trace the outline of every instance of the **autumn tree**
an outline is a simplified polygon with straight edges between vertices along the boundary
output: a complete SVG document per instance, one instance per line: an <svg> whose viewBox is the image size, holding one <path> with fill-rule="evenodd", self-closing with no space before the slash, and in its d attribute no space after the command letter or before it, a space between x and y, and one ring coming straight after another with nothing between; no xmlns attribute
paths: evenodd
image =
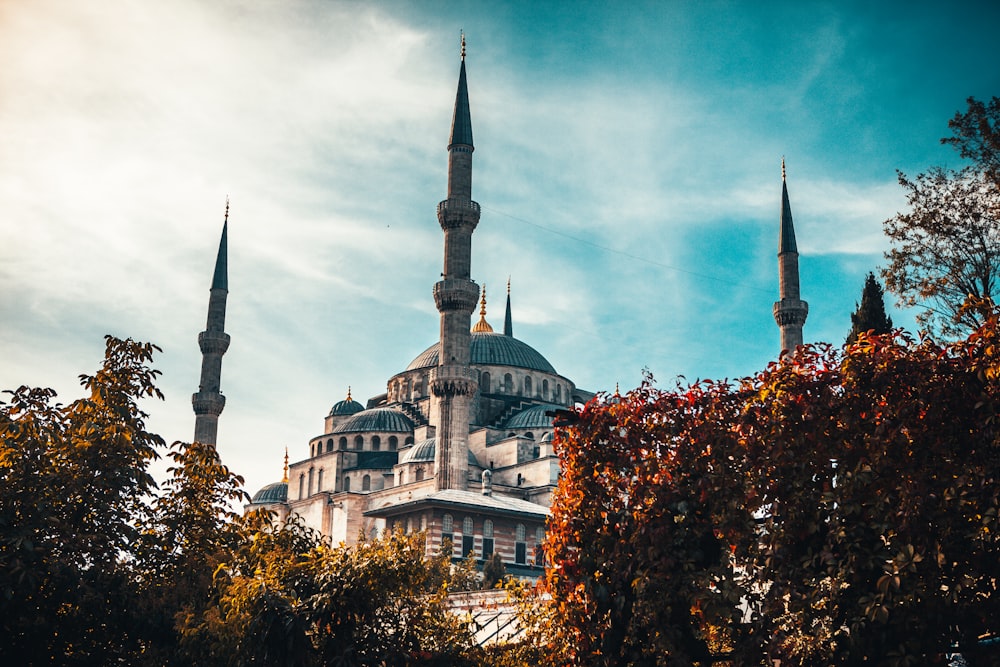
<svg viewBox="0 0 1000 667"><path fill-rule="evenodd" d="M847 338L847 344L853 343L862 332L871 332L875 334L883 334L890 333L893 327L891 318L886 314L883 290L872 272L868 273L863 289L860 304L856 304L856 310L851 315L852 326Z"/></svg>
<svg viewBox="0 0 1000 667"><path fill-rule="evenodd" d="M930 330L951 338L963 336L976 329L989 314L981 309L961 307L970 297L977 303L996 298L1000 268L1000 179L998 175L998 138L997 123L1000 118L1000 100L994 97L988 105L970 98L968 112L957 114L949 123L954 136L941 140L957 149L962 157L972 161L971 165L958 170L935 167L912 178L900 172L898 179L906 194L908 209L885 221L884 230L893 245L885 254L890 263L882 272L887 288L897 296L900 305L924 308L917 321Z"/></svg>

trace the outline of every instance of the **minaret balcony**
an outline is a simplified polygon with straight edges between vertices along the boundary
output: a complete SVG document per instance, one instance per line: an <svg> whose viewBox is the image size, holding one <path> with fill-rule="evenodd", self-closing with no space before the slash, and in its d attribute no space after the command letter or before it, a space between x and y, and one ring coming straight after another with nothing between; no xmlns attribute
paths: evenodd
<svg viewBox="0 0 1000 667"><path fill-rule="evenodd" d="M218 416L222 413L226 401L225 396L217 392L204 392L200 391L192 395L192 400L193 410L196 415L213 415Z"/></svg>
<svg viewBox="0 0 1000 667"><path fill-rule="evenodd" d="M433 295L439 312L463 312L471 314L475 308L479 298L479 288L473 281L465 279L446 279L436 283L433 288Z"/></svg>
<svg viewBox="0 0 1000 667"><path fill-rule="evenodd" d="M204 331L199 333L198 338L199 346L203 354L217 354L221 355L226 352L230 344L230 336L224 332L216 331Z"/></svg>
<svg viewBox="0 0 1000 667"><path fill-rule="evenodd" d="M430 369L430 387L435 396L468 396L474 394L478 387L478 383L475 371L468 366L458 365L444 365Z"/></svg>
<svg viewBox="0 0 1000 667"><path fill-rule="evenodd" d="M481 209L478 203L469 199L457 198L449 198L438 203L437 214L440 225L445 229L466 226L474 227L479 223Z"/></svg>
<svg viewBox="0 0 1000 667"><path fill-rule="evenodd" d="M774 303L773 308L773 314L776 322L779 326L790 325L797 325L801 326L806 320L808 313L808 303L800 299L786 298Z"/></svg>

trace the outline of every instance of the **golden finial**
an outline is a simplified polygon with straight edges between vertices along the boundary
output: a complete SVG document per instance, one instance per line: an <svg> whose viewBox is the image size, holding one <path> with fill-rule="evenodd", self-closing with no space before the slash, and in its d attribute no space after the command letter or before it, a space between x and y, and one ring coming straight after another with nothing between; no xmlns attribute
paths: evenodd
<svg viewBox="0 0 1000 667"><path fill-rule="evenodd" d="M461 58L464 62L466 55L466 41L464 33L464 29L461 32Z"/></svg>
<svg viewBox="0 0 1000 667"><path fill-rule="evenodd" d="M282 482L287 484L289 481L288 475L289 467L289 462L288 449L286 445L284 458L283 477Z"/></svg>
<svg viewBox="0 0 1000 667"><path fill-rule="evenodd" d="M615 396L620 396L620 393L619 384L620 383L616 382Z"/></svg>
<svg viewBox="0 0 1000 667"><path fill-rule="evenodd" d="M228 194L227 194L224 220L224 224L228 223L228 218L230 206L230 199Z"/></svg>
<svg viewBox="0 0 1000 667"><path fill-rule="evenodd" d="M785 182L786 178L785 157L783 155L782 157L781 163L782 175L782 180Z"/></svg>
<svg viewBox="0 0 1000 667"><path fill-rule="evenodd" d="M350 385L349 385L346 398L346 401L350 401L352 400L351 389Z"/></svg>
<svg viewBox="0 0 1000 667"><path fill-rule="evenodd" d="M472 332L493 332L493 330L486 320L486 287L484 282L482 292L480 314L481 316L479 321L472 327Z"/></svg>

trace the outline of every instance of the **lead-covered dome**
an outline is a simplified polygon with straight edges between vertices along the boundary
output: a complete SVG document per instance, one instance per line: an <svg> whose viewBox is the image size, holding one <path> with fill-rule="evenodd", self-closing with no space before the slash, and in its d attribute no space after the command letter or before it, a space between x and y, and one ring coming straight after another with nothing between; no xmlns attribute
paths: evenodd
<svg viewBox="0 0 1000 667"><path fill-rule="evenodd" d="M434 462L436 451L436 438L429 438L411 447L403 456L399 463L402 464L411 463ZM469 449L468 454L468 464L477 466L480 465L474 454Z"/></svg>
<svg viewBox="0 0 1000 667"><path fill-rule="evenodd" d="M553 418L545 413L557 410L565 410L564 406L549 404L542 404L538 405L534 405L511 416L504 425L504 429L539 428L548 428L552 427Z"/></svg>
<svg viewBox="0 0 1000 667"><path fill-rule="evenodd" d="M348 418L334 429L331 433L378 432L412 432L414 428L413 422L405 415L391 408L373 408L359 412Z"/></svg>
<svg viewBox="0 0 1000 667"><path fill-rule="evenodd" d="M522 341L502 333L473 331L471 335L470 365L481 365L509 366L529 369L557 375L552 365L537 351ZM410 371L439 365L439 343L435 343L412 361L406 370Z"/></svg>
<svg viewBox="0 0 1000 667"><path fill-rule="evenodd" d="M346 398L334 404L328 416L332 417L347 416L356 414L364 410L364 405L352 399L350 388L348 388L348 392Z"/></svg>
<svg viewBox="0 0 1000 667"><path fill-rule="evenodd" d="M280 503L287 503L288 495L288 482L276 482L268 485L260 489L251 499L251 504L260 505Z"/></svg>

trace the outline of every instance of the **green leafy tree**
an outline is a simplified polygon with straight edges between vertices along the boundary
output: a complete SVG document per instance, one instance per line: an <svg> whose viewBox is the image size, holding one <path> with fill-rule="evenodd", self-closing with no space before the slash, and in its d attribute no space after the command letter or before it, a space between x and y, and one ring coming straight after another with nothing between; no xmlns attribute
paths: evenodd
<svg viewBox="0 0 1000 667"><path fill-rule="evenodd" d="M972 160L972 165L956 171L937 167L911 178L900 172L899 181L906 194L908 209L885 221L884 230L893 245L885 254L890 263L882 272L887 288L897 296L900 305L924 308L917 321L930 330L952 338L964 336L981 325L989 313L979 308L962 308L969 298L973 304L996 298L1000 268L1000 178L998 174L998 143L997 122L1000 117L1000 100L994 98L987 106L970 97L968 112L958 114L949 124L955 136L941 140L955 147L963 157Z"/></svg>
<svg viewBox="0 0 1000 667"><path fill-rule="evenodd" d="M856 310L851 315L852 327L847 338L847 344L854 343L862 332L872 332L876 334L884 334L891 333L893 327L891 318L886 314L883 289L872 272L868 273L862 293L860 304L856 304Z"/></svg>
<svg viewBox="0 0 1000 667"><path fill-rule="evenodd" d="M146 414L137 404L141 398L162 396L153 383L159 373L148 366L156 346L108 337L104 364L96 374L79 378L90 396L65 406L55 403L53 390L22 387L10 393L9 400L0 404L0 654L8 664L64 663L69 664L110 664L132 653L138 644L138 629L132 612L136 604L130 564L139 533L134 519L145 512L154 482L147 469L163 440L145 429Z"/></svg>

